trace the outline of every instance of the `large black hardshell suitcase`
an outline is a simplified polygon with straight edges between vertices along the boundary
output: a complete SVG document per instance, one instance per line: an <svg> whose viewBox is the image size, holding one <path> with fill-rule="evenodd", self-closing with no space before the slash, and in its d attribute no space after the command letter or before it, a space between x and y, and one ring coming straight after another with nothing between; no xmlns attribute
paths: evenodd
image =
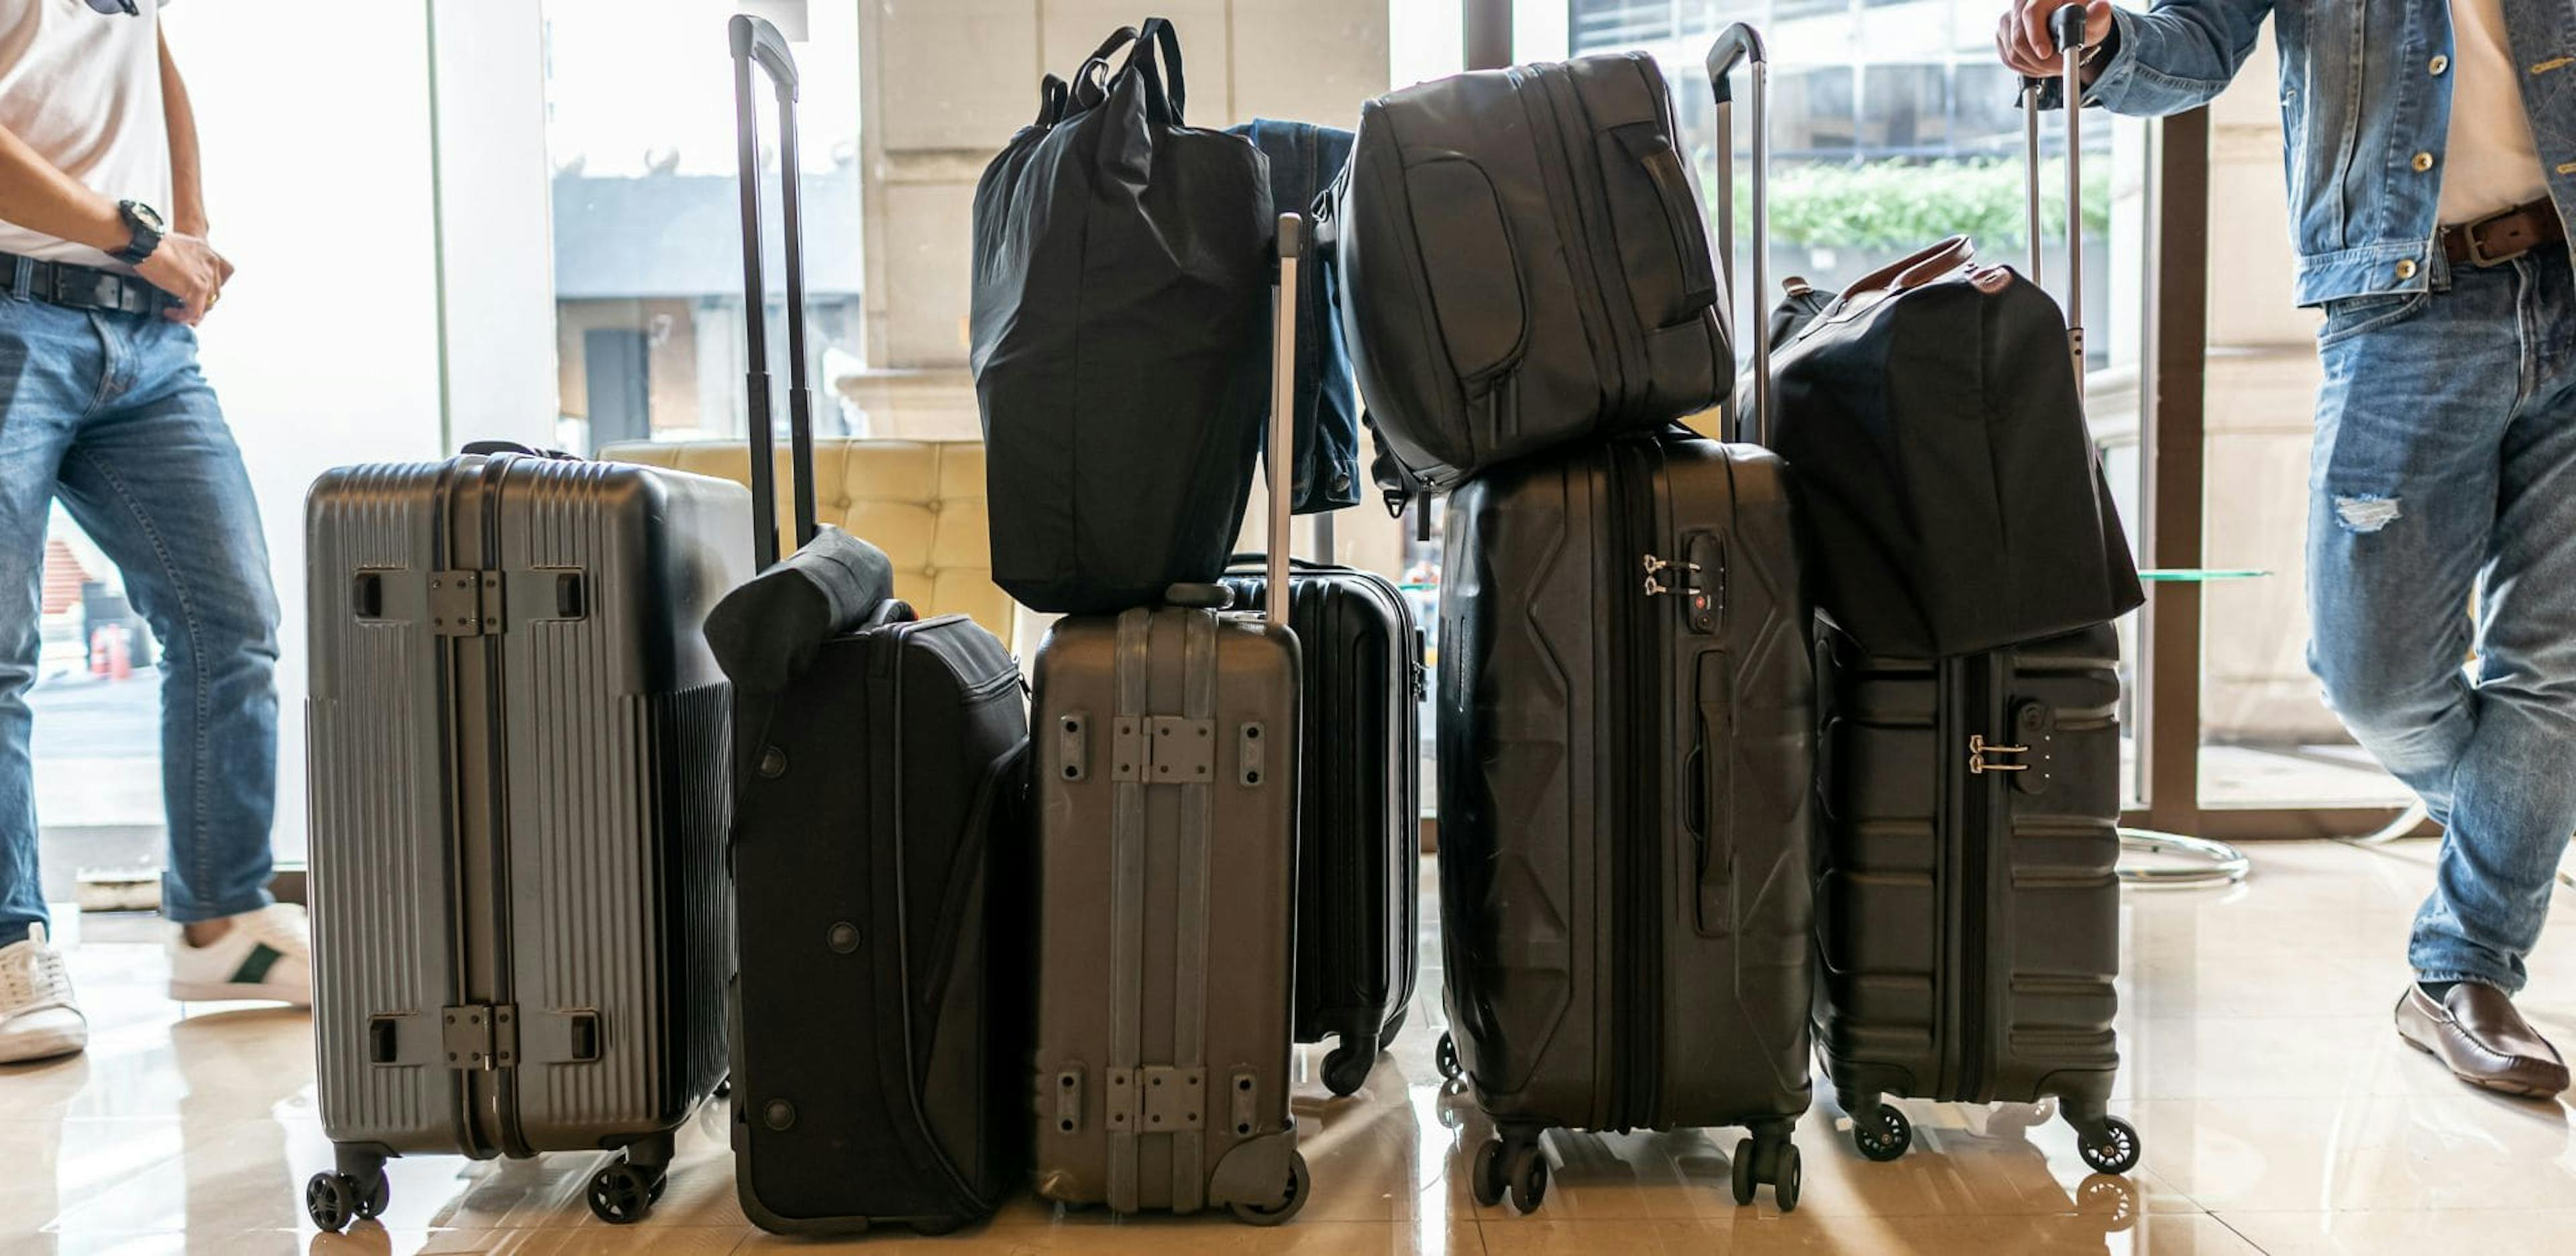
<svg viewBox="0 0 2576 1256"><path fill-rule="evenodd" d="M1297 559L1292 565L1289 623L1300 644L1305 710L1299 814L1299 898L1295 1022L1298 1042L1338 1041L1323 1063L1323 1079L1336 1095L1356 1092L1406 1019L1417 972L1415 905L1419 879L1419 779L1418 708L1426 681L1423 635L1402 592L1378 574ZM1267 580L1258 555L1238 555L1225 581L1248 611L1265 607Z"/></svg>
<svg viewBox="0 0 2576 1256"><path fill-rule="evenodd" d="M729 691L698 635L705 610L744 573L749 501L739 485L627 465L494 452L433 463L344 467L318 479L307 501L311 689L308 704L317 1100L337 1164L307 1184L307 1214L325 1231L380 1214L388 1199L383 1159L412 1152L523 1157L541 1152L625 1148L588 1186L592 1209L607 1221L634 1221L659 1193L677 1129L725 1075L722 988L728 901L722 885Z"/></svg>
<svg viewBox="0 0 2576 1256"><path fill-rule="evenodd" d="M1501 1134L1477 1154L1474 1194L1488 1204L1508 1193L1527 1211L1544 1197L1547 1165L1537 1139L1549 1127L1610 1131L1746 1124L1753 1134L1736 1150L1735 1198L1749 1203L1756 1178L1773 1183L1783 1209L1795 1207L1800 1169L1788 1134L1809 1103L1813 697L1809 629L1781 462L1764 450L1677 433L1620 440L1494 469L1454 491L1447 516L1438 684L1441 901L1447 1008L1455 1039L1442 1045L1443 1067L1461 1070Z"/></svg>
<svg viewBox="0 0 2576 1256"><path fill-rule="evenodd" d="M2118 1064L2114 984L2120 961L2117 819L2121 800L2116 630L2110 625L2000 651L1930 661L1874 658L1830 626L1819 631L1817 654L1824 712L1822 793L1826 815L1817 913L1821 972L1816 1005L1819 1052L1864 1154L1888 1160L1904 1152L1911 1130L1883 1095L1978 1103L2058 1098L2088 1164L2122 1173L2136 1160L2136 1133L2106 1111Z"/></svg>
<svg viewBox="0 0 2576 1256"><path fill-rule="evenodd" d="M986 1216L1020 1181L1027 1161L1025 1064L1032 996L1025 924L1031 909L1024 765L1028 722L1018 666L999 640L962 614L919 621L890 595L890 569L881 551L816 529L803 338L790 332L790 459L798 556L780 566L767 523L747 544L766 573L721 603L709 628L738 684L739 795L731 850L738 946L732 992L736 1188L746 1215L770 1232L846 1233L892 1222L941 1233ZM753 392L752 501L774 502L761 293L753 66L767 70L784 120L792 123L795 72L784 43L766 20L737 15L730 26L735 61ZM802 287L792 125L782 125L786 265L791 293Z"/></svg>

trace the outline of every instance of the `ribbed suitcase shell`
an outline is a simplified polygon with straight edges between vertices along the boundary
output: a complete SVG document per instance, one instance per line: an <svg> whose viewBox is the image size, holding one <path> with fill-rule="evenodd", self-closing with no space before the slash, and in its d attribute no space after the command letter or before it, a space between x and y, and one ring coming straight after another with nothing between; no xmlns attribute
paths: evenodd
<svg viewBox="0 0 2576 1256"><path fill-rule="evenodd" d="M1771 1148L1809 1104L1813 698L1809 634L1780 461L1758 448L1668 435L1610 442L1491 471L1452 495L1447 519L1439 683L1440 883L1448 1009L1466 1076L1509 1143L1532 1141L1546 1127L1611 1130L1747 1124Z"/></svg>
<svg viewBox="0 0 2576 1256"><path fill-rule="evenodd" d="M1289 1209L1303 1197L1305 1170L1288 1110L1296 860L1300 651L1291 632L1247 617L1167 606L1058 621L1037 654L1032 732L1039 833L1038 1030L1034 1074L1036 1188L1043 1197L1069 1203L1105 1203L1117 1212L1232 1206L1240 1214Z"/></svg>
<svg viewBox="0 0 2576 1256"><path fill-rule="evenodd" d="M1819 906L1822 972L1816 1014L1822 1056L1843 1107L1859 1119L1875 1113L1881 1094L1960 1102L2027 1102L2054 1095L2080 1130L2102 1115L2118 1068L2114 983L2120 962L2117 822L2121 800L2116 629L2107 624L2020 647L1936 661L1874 659L1829 625L1818 633L1827 750L1822 782L1826 819ZM2027 770L1971 770L1970 737L1982 737L1994 764L2027 764Z"/></svg>
<svg viewBox="0 0 2576 1256"><path fill-rule="evenodd" d="M764 1229L784 1233L852 1232L891 1222L939 1232L984 1217L1024 1177L1028 1132L1021 1104L1028 1046L1028 831L1019 799L1027 725L1017 665L998 640L963 614L877 627L826 642L786 695L743 697L753 770L743 778L734 851L739 937L734 1044L736 1185L744 1211Z"/></svg>
<svg viewBox="0 0 2576 1256"><path fill-rule="evenodd" d="M1355 1093L1406 1020L1417 973L1415 902L1419 887L1420 841L1418 710L1426 677L1423 636L1401 591L1373 572L1300 560L1292 571L1290 617L1303 661L1305 717L1301 761L1296 1037L1307 1044L1337 1038L1321 1069L1328 1086L1338 1095ZM1258 611L1266 606L1266 577L1239 562L1226 577L1242 609Z"/></svg>
<svg viewBox="0 0 2576 1256"><path fill-rule="evenodd" d="M379 1156L425 1151L484 1157L659 1142L636 1159L667 1158L667 1136L722 1079L728 691L698 633L706 608L744 574L749 506L744 489L712 479L607 463L468 456L441 463L354 467L325 474L308 498L311 838L318 1094L325 1132L361 1170ZM446 1012L490 1008L491 1056L481 1068ZM491 628L485 635L448 635L460 616Z"/></svg>

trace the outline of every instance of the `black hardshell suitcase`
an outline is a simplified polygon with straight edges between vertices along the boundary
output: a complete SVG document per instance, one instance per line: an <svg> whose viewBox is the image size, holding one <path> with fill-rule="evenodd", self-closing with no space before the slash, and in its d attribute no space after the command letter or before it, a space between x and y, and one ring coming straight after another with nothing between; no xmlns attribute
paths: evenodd
<svg viewBox="0 0 2576 1256"><path fill-rule="evenodd" d="M1549 1127L1604 1131L1745 1125L1752 1133L1735 1151L1736 1201L1750 1203L1756 1179L1774 1184L1781 1208L1794 1208L1801 1177L1790 1131L1810 1103L1811 853L1814 705L1808 627L1781 463L1764 450L1676 433L1623 440L1493 470L1452 492L1446 526L1439 691L1440 883L1447 1007L1455 1039L1442 1047L1501 1131L1476 1157L1473 1192L1488 1205L1509 1193L1524 1212L1544 1198L1547 1163L1538 1138Z"/></svg>
<svg viewBox="0 0 2576 1256"><path fill-rule="evenodd" d="M736 673L742 755L732 857L738 952L732 988L735 1182L744 1213L772 1233L847 1233L894 1222L937 1234L987 1216L1023 1179L1027 1153L1024 1074L1031 992L1025 925L1030 906L1024 765L1028 723L1018 667L1001 642L963 614L918 621L890 596L890 569L880 552L833 532L816 542L803 345L791 332L790 459L800 556L778 567L774 532L751 539L764 574L717 608L727 663ZM735 60L752 368L766 397L752 65L769 70L783 119L793 110L795 71L777 31L763 19L736 15L730 25ZM819 640L763 641L786 625L789 594L832 605ZM765 404L751 414L753 502L771 503L774 475ZM794 205L796 160L790 127L783 125L783 197ZM802 268L797 215L791 207L783 258L792 280Z"/></svg>
<svg viewBox="0 0 2576 1256"><path fill-rule="evenodd" d="M418 1153L524 1157L547 1151L625 1149L588 1184L591 1208L609 1222L635 1221L660 1193L677 1129L725 1075L722 981L729 901L722 882L730 696L698 633L706 609L745 572L747 493L706 477L479 447L444 463L361 466L327 472L308 496L310 810L317 1100L336 1164L307 1183L307 1215L325 1232L383 1213L386 1157Z"/></svg>
<svg viewBox="0 0 2576 1256"><path fill-rule="evenodd" d="M2136 1129L2106 1111L2118 1067L2115 984L2120 958L2117 825L2123 796L2118 724L2118 632L2109 622L2015 646L1931 660L1875 657L1821 616L1816 649L1824 715L1816 1021L1820 1055L1865 1157L1890 1161L1907 1150L1912 1130L1887 1095L1955 1102L2031 1102L2055 1096L2089 1167L2119 1174L2135 1167L2142 1147ZM2038 114L2050 84L2027 83L2032 271L2038 274ZM2069 221L2079 221L2080 111L2069 109ZM2080 255L2070 248L2070 343L2081 382ZM2066 10L2056 29L2070 69L2081 63L2081 10Z"/></svg>
<svg viewBox="0 0 2576 1256"><path fill-rule="evenodd" d="M1322 1078L1336 1095L1354 1094L1406 1020L1418 970L1415 907L1419 878L1419 781L1418 708L1426 681L1423 635L1402 592L1381 576L1339 565L1292 560L1289 624L1298 639L1304 674L1304 724L1300 807L1296 1031L1298 1042L1338 1041L1323 1063ZM1264 609L1267 583L1260 555L1237 555L1226 580L1244 609Z"/></svg>

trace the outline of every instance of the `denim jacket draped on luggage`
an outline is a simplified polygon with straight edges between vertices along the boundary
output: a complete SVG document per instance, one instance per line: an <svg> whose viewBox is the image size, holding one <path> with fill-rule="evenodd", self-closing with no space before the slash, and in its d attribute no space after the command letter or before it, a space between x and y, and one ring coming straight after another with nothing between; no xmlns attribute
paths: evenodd
<svg viewBox="0 0 2576 1256"><path fill-rule="evenodd" d="M2447 0L2166 0L2147 13L2114 10L2120 44L2091 89L2091 99L2123 114L2162 115L2197 107L2221 92L2252 49L2265 14L2272 14L2280 55L2280 97L2286 144L2285 164L2298 251L2297 301L2308 306L2356 295L2425 291L2432 279L2437 203L2448 129L2453 38ZM2502 0L2524 101L2555 203L2576 228L2576 36L2576 0Z"/></svg>

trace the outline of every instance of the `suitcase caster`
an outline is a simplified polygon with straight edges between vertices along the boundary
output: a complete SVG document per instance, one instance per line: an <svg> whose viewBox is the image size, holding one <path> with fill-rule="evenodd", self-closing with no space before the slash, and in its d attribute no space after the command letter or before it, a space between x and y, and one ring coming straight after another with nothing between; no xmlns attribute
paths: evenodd
<svg viewBox="0 0 2576 1256"><path fill-rule="evenodd" d="M629 1224L641 1219L663 1194L667 1179L666 1170L621 1162L602 1169L591 1180L587 1194L589 1206L596 1217L611 1224Z"/></svg>
<svg viewBox="0 0 2576 1256"><path fill-rule="evenodd" d="M317 1173L309 1180L306 1195L307 1214L317 1228L327 1233L337 1233L356 1220L378 1218L389 1203L389 1181L379 1169L364 1188L351 1176L334 1171Z"/></svg>
<svg viewBox="0 0 2576 1256"><path fill-rule="evenodd" d="M1366 1036L1350 1036L1342 1039L1325 1057L1321 1072L1322 1078L1331 1092L1338 1097L1347 1097L1358 1091L1365 1083L1375 1064L1379 1051L1378 1039Z"/></svg>
<svg viewBox="0 0 2576 1256"><path fill-rule="evenodd" d="M1460 1081L1463 1076L1463 1067L1453 1034L1445 1030L1438 1041L1435 1051L1435 1066L1445 1080L1452 1082Z"/></svg>
<svg viewBox="0 0 2576 1256"><path fill-rule="evenodd" d="M1778 1209L1785 1214L1796 1209L1802 1184L1802 1165L1799 1149L1788 1140L1793 1126L1781 1123L1754 1126L1752 1135L1740 1141L1735 1148L1731 1170L1732 1197L1740 1207L1752 1204L1759 1184L1772 1185Z"/></svg>
<svg viewBox="0 0 2576 1256"><path fill-rule="evenodd" d="M2134 1127L2121 1118L2106 1115L2099 1118L2098 1125L2090 1130L2078 1124L2078 1151L2084 1162L2096 1172L2112 1175L2126 1174L2138 1165L2142 1150L2140 1138Z"/></svg>
<svg viewBox="0 0 2576 1256"><path fill-rule="evenodd" d="M1525 1215L1536 1211L1544 1201L1549 1181L1549 1164L1536 1135L1524 1138L1507 1135L1481 1144L1474 1159L1470 1193L1481 1206L1494 1207L1508 1200L1516 1211Z"/></svg>
<svg viewBox="0 0 2576 1256"><path fill-rule="evenodd" d="M1292 1152L1287 1197L1279 1204L1268 1208L1244 1202L1229 1203L1228 1208L1236 1220L1245 1224L1264 1227L1278 1226L1292 1219L1302 1208L1310 1193L1310 1177L1307 1163L1301 1152Z"/></svg>
<svg viewBox="0 0 2576 1256"><path fill-rule="evenodd" d="M1867 1159L1876 1162L1888 1162L1902 1157L1910 1146L1912 1134L1909 1122L1895 1106L1881 1101L1873 1112L1855 1115L1853 1119L1853 1136L1856 1147Z"/></svg>

